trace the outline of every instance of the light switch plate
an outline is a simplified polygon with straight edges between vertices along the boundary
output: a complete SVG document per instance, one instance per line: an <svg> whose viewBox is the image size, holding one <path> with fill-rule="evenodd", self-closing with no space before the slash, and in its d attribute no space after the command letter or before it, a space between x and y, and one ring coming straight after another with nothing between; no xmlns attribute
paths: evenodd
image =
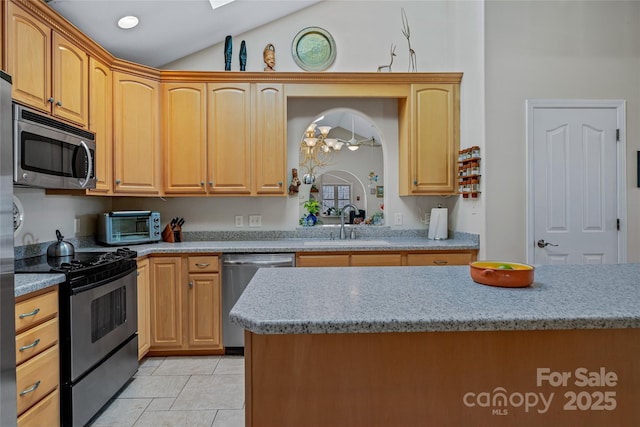
<svg viewBox="0 0 640 427"><path fill-rule="evenodd" d="M249 227L261 227L262 225L262 219L261 215L249 215Z"/></svg>
<svg viewBox="0 0 640 427"><path fill-rule="evenodd" d="M403 224L403 217L401 212L398 212L394 214L394 225L399 226Z"/></svg>
<svg viewBox="0 0 640 427"><path fill-rule="evenodd" d="M243 227L243 216L241 215L236 215L235 218L235 227Z"/></svg>

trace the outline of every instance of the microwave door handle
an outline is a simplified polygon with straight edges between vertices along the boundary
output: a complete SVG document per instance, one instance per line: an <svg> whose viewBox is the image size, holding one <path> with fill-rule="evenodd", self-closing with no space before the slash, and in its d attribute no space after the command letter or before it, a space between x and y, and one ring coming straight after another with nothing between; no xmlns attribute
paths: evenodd
<svg viewBox="0 0 640 427"><path fill-rule="evenodd" d="M81 188L84 188L88 183L92 173L92 168L91 153L89 148L84 141L81 140L80 143L81 145L84 149L85 150L88 161L88 165L86 178L84 180L80 180L81 186Z"/></svg>

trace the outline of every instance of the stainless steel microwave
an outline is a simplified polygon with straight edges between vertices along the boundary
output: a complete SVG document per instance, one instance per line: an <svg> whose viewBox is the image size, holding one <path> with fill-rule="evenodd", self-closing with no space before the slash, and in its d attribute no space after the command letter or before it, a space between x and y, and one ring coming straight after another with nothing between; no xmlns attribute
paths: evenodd
<svg viewBox="0 0 640 427"><path fill-rule="evenodd" d="M117 211L100 214L98 216L96 238L99 243L116 246L121 245L137 244L157 242L161 239L160 216L159 212L145 211Z"/></svg>
<svg viewBox="0 0 640 427"><path fill-rule="evenodd" d="M95 133L71 125L18 104L14 102L13 108L14 142L14 183L34 187L56 189L91 189L96 187L95 168L95 154L96 150Z"/></svg>

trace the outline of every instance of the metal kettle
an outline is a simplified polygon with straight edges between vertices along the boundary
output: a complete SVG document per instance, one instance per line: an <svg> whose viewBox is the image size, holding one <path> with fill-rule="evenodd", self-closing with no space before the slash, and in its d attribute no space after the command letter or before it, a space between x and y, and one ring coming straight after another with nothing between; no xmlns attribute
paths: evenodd
<svg viewBox="0 0 640 427"><path fill-rule="evenodd" d="M74 255L75 250L73 245L69 242L63 241L64 235L63 237L59 230L56 230L57 242L53 243L48 247L47 252L47 256L52 257L57 257L70 256Z"/></svg>

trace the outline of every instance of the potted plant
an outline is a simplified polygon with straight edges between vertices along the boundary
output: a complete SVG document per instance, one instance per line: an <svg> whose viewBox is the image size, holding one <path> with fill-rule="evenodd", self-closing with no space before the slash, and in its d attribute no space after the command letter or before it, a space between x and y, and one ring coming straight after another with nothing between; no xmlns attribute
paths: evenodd
<svg viewBox="0 0 640 427"><path fill-rule="evenodd" d="M309 199L304 203L303 207L307 210L307 214L304 215L300 220L300 224L304 226L313 226L319 223L318 217L317 217L320 210L320 204L317 200L313 199Z"/></svg>

